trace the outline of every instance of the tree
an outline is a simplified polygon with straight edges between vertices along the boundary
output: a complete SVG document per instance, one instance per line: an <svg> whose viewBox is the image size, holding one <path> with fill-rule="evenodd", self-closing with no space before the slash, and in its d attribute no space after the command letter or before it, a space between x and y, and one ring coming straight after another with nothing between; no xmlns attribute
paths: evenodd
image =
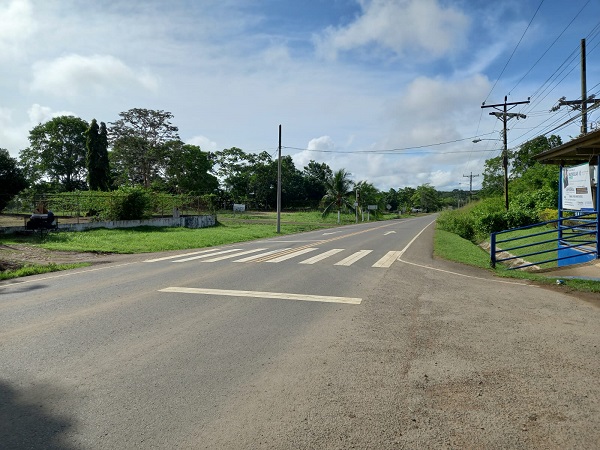
<svg viewBox="0 0 600 450"><path fill-rule="evenodd" d="M438 192L433 187L428 184L423 184L425 185L418 186L413 197L413 204L416 205L421 209L428 212L431 212L439 210L441 204Z"/></svg>
<svg viewBox="0 0 600 450"><path fill-rule="evenodd" d="M397 191L399 207L400 207L405 211L413 206L413 197L416 191L413 187L406 187Z"/></svg>
<svg viewBox="0 0 600 450"><path fill-rule="evenodd" d="M122 181L128 181L134 184L140 184L147 188L151 185L153 179L162 176L166 168L166 162L165 153L171 141L179 141L178 128L169 121L174 117L171 113L161 110L151 110L139 108L134 108L119 114L121 118L115 122L111 123L110 133L110 140L113 147L114 159Z"/></svg>
<svg viewBox="0 0 600 450"><path fill-rule="evenodd" d="M560 136L552 135L549 137L543 136L539 136L521 145L518 150L512 153L512 164L511 177L516 178L521 176L530 168L535 165L540 164L533 157L543 152L562 145L562 141Z"/></svg>
<svg viewBox="0 0 600 450"><path fill-rule="evenodd" d="M16 159L10 157L8 150L0 148L0 185L2 189L0 193L0 212L6 207L12 198L22 190L28 187L28 184L22 170L18 167Z"/></svg>
<svg viewBox="0 0 600 450"><path fill-rule="evenodd" d="M212 169L213 163L209 153L203 152L200 147L195 145L185 144L179 141L172 141L169 146L166 157L167 163L165 175L167 185L173 192L182 193L209 194L214 192L219 186L218 180L213 174L209 173Z"/></svg>
<svg viewBox="0 0 600 450"><path fill-rule="evenodd" d="M332 176L325 181L326 193L321 201L325 205L322 215L325 218L334 208L337 212L337 222L340 223L340 212L343 206L348 207L351 211L355 211L352 201L348 198L353 192L354 184L350 179L350 174L344 169L340 169L332 174Z"/></svg>
<svg viewBox="0 0 600 450"><path fill-rule="evenodd" d="M312 160L304 168L302 175L304 179L305 190L309 206L316 208L323 197L326 193L326 180L331 177L333 173L329 166L325 163L318 163Z"/></svg>
<svg viewBox="0 0 600 450"><path fill-rule="evenodd" d="M88 185L90 190L108 191L110 188L110 172L108 152L108 139L106 126L103 121L99 127L96 119L93 119L85 133L86 137L86 146L87 152L86 157L86 161L88 172Z"/></svg>
<svg viewBox="0 0 600 450"><path fill-rule="evenodd" d="M43 124L39 124L31 130L29 135L30 147L20 152L20 161L33 184L47 177L59 190L70 191L85 188L86 168L86 144L85 133L89 125L83 120L73 116L59 116Z"/></svg>
<svg viewBox="0 0 600 450"><path fill-rule="evenodd" d="M366 181L361 181L356 183L354 189L359 192L359 204L362 208L366 205L377 205L380 210L382 206L381 196L380 192L373 186L373 184Z"/></svg>
<svg viewBox="0 0 600 450"><path fill-rule="evenodd" d="M392 188L391 187L389 191L385 193L384 192L383 202L384 200L386 208L387 210L387 205L389 205L391 211L397 211L399 206L398 194L396 190Z"/></svg>
<svg viewBox="0 0 600 450"><path fill-rule="evenodd" d="M215 152L217 168L216 173L222 178L222 182L230 198L234 201L250 204L257 208L268 208L275 205L276 199L277 175L277 163L273 161L268 151L257 154L247 154L242 150L236 147Z"/></svg>
<svg viewBox="0 0 600 450"><path fill-rule="evenodd" d="M504 175L502 163L502 156L496 156L498 157L491 158L485 161L484 166L482 186L480 193L481 197L491 197L497 195L501 195L504 191Z"/></svg>
<svg viewBox="0 0 600 450"><path fill-rule="evenodd" d="M282 157L281 165L282 179L282 208L301 207L306 205L307 199L305 181L302 172L295 167L292 157L288 155ZM275 175L277 172L277 160L272 163L275 169Z"/></svg>

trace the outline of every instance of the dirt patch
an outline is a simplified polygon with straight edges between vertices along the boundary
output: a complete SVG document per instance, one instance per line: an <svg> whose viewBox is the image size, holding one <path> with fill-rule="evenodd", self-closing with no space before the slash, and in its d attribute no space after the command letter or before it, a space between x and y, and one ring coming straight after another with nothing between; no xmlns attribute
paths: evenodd
<svg viewBox="0 0 600 450"><path fill-rule="evenodd" d="M115 255L104 253L90 253L59 251L52 251L38 247L22 244L0 245L0 271L11 270L15 270L29 264L47 265L53 263L57 264L80 263L86 262L93 263L107 262L113 259Z"/></svg>

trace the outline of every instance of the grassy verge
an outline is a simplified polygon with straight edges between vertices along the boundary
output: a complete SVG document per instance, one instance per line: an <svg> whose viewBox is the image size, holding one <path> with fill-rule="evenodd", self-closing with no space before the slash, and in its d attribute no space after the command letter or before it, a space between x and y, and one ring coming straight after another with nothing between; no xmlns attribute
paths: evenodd
<svg viewBox="0 0 600 450"><path fill-rule="evenodd" d="M21 277L46 273L64 270L68 270L82 267L86 267L90 265L89 263L63 264L56 264L52 263L45 265L26 265L18 269L2 271L0 273L0 280L6 280Z"/></svg>
<svg viewBox="0 0 600 450"><path fill-rule="evenodd" d="M307 212L281 212L280 217L281 223L293 223L297 224L304 223L309 223L332 226L354 224L356 221L356 215L347 213L340 215L340 224L337 223L337 214L335 211L326 217L322 217L321 213L317 211L311 211ZM277 219L277 212L264 212L250 211L242 213L235 213L228 211L222 211L217 214L219 221L226 223L233 221L246 221L275 223ZM399 218L398 214L390 213L379 213L376 219L373 213L370 216L370 221L395 219ZM365 211L364 220L367 221L368 215ZM359 222L363 218L359 215Z"/></svg>
<svg viewBox="0 0 600 450"><path fill-rule="evenodd" d="M444 259L458 262L486 269L490 269L490 259L489 254L482 249L471 242L453 233L438 229L436 229L434 240L434 254Z"/></svg>
<svg viewBox="0 0 600 450"><path fill-rule="evenodd" d="M545 227L544 228L528 229L512 231L508 233L504 233L498 236L498 240L517 239L516 241L496 243L499 249L507 249L512 254L516 256L522 257L531 263L535 263L542 268L556 268L558 262L554 261L547 263L539 263L543 260L554 259L558 257L557 244L558 236L558 232L555 228ZM528 247L511 250L511 247L525 246L525 245L531 245ZM523 256L531 253L542 252L546 252L535 255ZM530 235L544 232L549 233L537 236ZM548 240L552 242L543 242Z"/></svg>
<svg viewBox="0 0 600 450"><path fill-rule="evenodd" d="M498 263L497 269L491 269L489 255L479 247L471 242L453 233L437 229L435 234L434 245L434 251L435 255L445 259L462 263L494 271L495 274L502 277L525 279L543 284L555 284L557 278L534 273L515 270L509 270ZM600 293L600 282L586 280L570 279L564 282L570 288L578 291Z"/></svg>
<svg viewBox="0 0 600 450"><path fill-rule="evenodd" d="M231 223L214 227L198 229L145 227L126 229L97 229L80 232L70 232L50 233L41 243L38 238L17 236L1 237L0 242L6 244L22 243L33 244L37 241L36 245L51 250L87 252L124 253L141 253L209 247L278 236L273 225L257 223L252 225ZM281 224L281 234L288 234L322 228L318 225L304 224Z"/></svg>

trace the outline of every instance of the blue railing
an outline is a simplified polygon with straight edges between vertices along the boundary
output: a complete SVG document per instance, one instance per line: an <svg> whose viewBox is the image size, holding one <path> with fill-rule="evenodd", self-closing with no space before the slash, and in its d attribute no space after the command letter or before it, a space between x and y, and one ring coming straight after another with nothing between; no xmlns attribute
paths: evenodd
<svg viewBox="0 0 600 450"><path fill-rule="evenodd" d="M592 259L594 255L598 259L599 249L598 235L599 231L599 221L596 211L590 211L570 217L563 217L556 220L548 221L502 231L491 233L490 251L491 265L494 269L497 263L513 261L517 262L511 265L509 269L518 269L548 263L568 260L576 258ZM502 235L516 231L546 227L555 223L557 228L520 236L501 239ZM556 257L528 262L526 258L539 255L544 255L550 253L557 253ZM556 237L549 239L536 240L536 242L523 244L522 240L547 235L555 235ZM556 248L533 251L535 246L556 242ZM512 250L531 249L530 253L521 253L517 256L511 254ZM502 256L501 253L506 253L510 256Z"/></svg>

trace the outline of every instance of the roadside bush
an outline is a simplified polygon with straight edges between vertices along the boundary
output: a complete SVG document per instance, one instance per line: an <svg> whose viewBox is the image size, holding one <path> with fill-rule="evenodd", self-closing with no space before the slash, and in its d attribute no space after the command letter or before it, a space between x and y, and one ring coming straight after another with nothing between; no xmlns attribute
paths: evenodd
<svg viewBox="0 0 600 450"><path fill-rule="evenodd" d="M509 228L507 214L505 210L500 210L478 215L475 225L478 237L483 238L487 237L490 233L504 230Z"/></svg>
<svg viewBox="0 0 600 450"><path fill-rule="evenodd" d="M528 208L522 208L517 205L513 207L510 207L506 214L508 228L514 228L521 227L537 223L539 220L537 213L534 209ZM496 231L502 231L500 230L493 230Z"/></svg>
<svg viewBox="0 0 600 450"><path fill-rule="evenodd" d="M523 192L515 196L511 201L511 207L515 206L519 209L530 209L538 212L548 208L556 208L557 199L556 199L554 191L548 187L541 187L543 188L532 191Z"/></svg>
<svg viewBox="0 0 600 450"><path fill-rule="evenodd" d="M472 241L475 237L475 231L472 217L468 210L463 209L440 212L440 214L437 220L437 227L442 230L453 233L465 239Z"/></svg>
<svg viewBox="0 0 600 450"><path fill-rule="evenodd" d="M558 219L558 210L556 209L550 208L546 208L538 212L538 215L541 222L556 220Z"/></svg>
<svg viewBox="0 0 600 450"><path fill-rule="evenodd" d="M108 220L139 220L151 217L152 200L149 191L139 187L122 187L115 191L109 207L104 214Z"/></svg>

